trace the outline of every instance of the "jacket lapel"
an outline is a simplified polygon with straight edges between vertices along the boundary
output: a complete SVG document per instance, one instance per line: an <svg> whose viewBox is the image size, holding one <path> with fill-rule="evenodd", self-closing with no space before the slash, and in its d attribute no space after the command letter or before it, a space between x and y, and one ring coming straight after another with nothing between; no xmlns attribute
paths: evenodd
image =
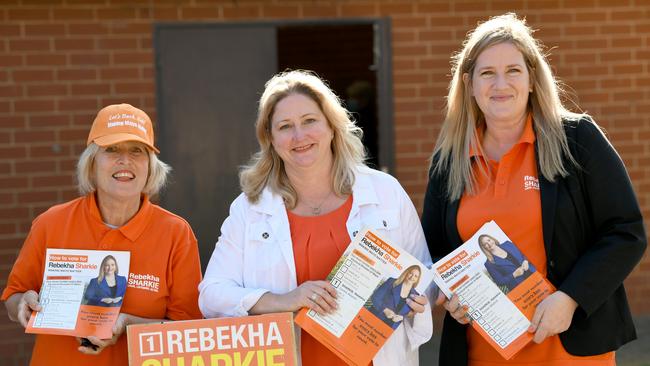
<svg viewBox="0 0 650 366"><path fill-rule="evenodd" d="M289 280L291 288L295 288L297 286L295 262L293 251L293 247L291 239L290 226L288 221L288 217L285 204L281 196L273 193L268 187L263 190L260 200L257 204L252 206L253 209L263 214L268 215L267 221L270 227L270 235L276 235L279 246L288 269L292 275Z"/></svg>
<svg viewBox="0 0 650 366"><path fill-rule="evenodd" d="M557 194L557 184L549 181L545 178L541 172L538 155L539 155L537 142L535 145L537 165L538 177L540 184L540 193L542 217L543 237L545 250L547 258L551 258L551 245L554 228L554 221L556 208Z"/></svg>
<svg viewBox="0 0 650 366"><path fill-rule="evenodd" d="M460 199L457 199L448 203L446 209L449 210L449 213L445 215L446 220L445 225L447 233L447 237L452 238L451 242L453 249L459 247L463 242L458 231L457 222L458 208L459 210Z"/></svg>

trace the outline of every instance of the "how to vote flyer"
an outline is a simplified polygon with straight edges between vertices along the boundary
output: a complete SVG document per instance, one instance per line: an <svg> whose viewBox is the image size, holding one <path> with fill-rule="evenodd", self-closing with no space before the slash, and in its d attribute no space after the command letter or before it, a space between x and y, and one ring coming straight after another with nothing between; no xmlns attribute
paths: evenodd
<svg viewBox="0 0 650 366"><path fill-rule="evenodd" d="M125 251L76 250L47 248L43 280L38 300L43 310L32 313L25 332L32 333L67 335L81 337L96 336L103 339L112 337L112 327L118 317L126 289L130 262L130 253Z"/></svg>
<svg viewBox="0 0 650 366"><path fill-rule="evenodd" d="M296 366L295 338L292 313L274 313L256 316L205 319L146 324L129 325L127 329L129 360L130 366L181 365L236 365L259 366Z"/></svg>
<svg viewBox="0 0 650 366"><path fill-rule="evenodd" d="M454 294L458 295L461 304L468 307L468 313L472 319L472 327L488 341L505 359L509 359L533 339L533 335L527 331L536 307L542 300L555 291L554 287L546 278L542 276L493 220L486 223L465 243L433 265L435 282L449 299Z"/></svg>
<svg viewBox="0 0 650 366"><path fill-rule="evenodd" d="M390 243L369 229L365 229L358 234L345 251L326 279L337 289L337 310L332 313L322 316L312 310L302 309L296 317L295 321L299 326L317 339L350 365L368 365L379 350L394 331L413 314L405 299L413 296L424 295L433 278L433 274L427 267L394 243Z"/></svg>

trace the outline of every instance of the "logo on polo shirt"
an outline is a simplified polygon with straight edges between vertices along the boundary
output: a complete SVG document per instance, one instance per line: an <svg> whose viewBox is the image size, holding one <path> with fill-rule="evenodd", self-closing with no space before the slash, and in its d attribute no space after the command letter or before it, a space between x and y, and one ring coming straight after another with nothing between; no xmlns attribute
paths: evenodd
<svg viewBox="0 0 650 366"><path fill-rule="evenodd" d="M149 274L140 274L130 273L128 281L128 287L146 290L154 292L159 292L160 284L160 278L156 276Z"/></svg>
<svg viewBox="0 0 650 366"><path fill-rule="evenodd" d="M524 178L524 189L525 191L533 189L534 190L539 190L539 182L538 178L533 176L525 175Z"/></svg>

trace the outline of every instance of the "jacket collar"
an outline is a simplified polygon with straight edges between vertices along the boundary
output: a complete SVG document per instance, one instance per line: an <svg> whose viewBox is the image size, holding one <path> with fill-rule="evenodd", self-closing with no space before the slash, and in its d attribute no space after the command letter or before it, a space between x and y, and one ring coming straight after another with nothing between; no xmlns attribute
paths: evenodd
<svg viewBox="0 0 650 366"><path fill-rule="evenodd" d="M291 239L290 227L285 205L281 196L272 192L268 185L262 192L259 201L249 206L251 210L267 216L267 221L273 233L279 236L281 250L291 274L290 279L291 289L297 286L296 279L295 264ZM372 171L368 168L364 166L355 167L355 181L353 185L353 201L347 224L348 233L354 237L354 231L361 229L355 225L350 223L359 221L360 206L372 204L378 204L379 200L370 176Z"/></svg>

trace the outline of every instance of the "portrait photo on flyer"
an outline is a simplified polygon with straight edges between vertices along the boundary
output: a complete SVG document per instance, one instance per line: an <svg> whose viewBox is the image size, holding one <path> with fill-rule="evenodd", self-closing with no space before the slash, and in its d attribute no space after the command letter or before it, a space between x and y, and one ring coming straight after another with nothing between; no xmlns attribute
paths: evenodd
<svg viewBox="0 0 650 366"><path fill-rule="evenodd" d="M30 333L66 335L81 337L95 336L101 338L110 338L112 334L112 327L118 316L125 295L130 262L130 253L125 251L107 251L62 249L48 248L46 252L46 258L42 285L39 296L39 303L42 308L41 312L33 312L25 332Z"/></svg>

